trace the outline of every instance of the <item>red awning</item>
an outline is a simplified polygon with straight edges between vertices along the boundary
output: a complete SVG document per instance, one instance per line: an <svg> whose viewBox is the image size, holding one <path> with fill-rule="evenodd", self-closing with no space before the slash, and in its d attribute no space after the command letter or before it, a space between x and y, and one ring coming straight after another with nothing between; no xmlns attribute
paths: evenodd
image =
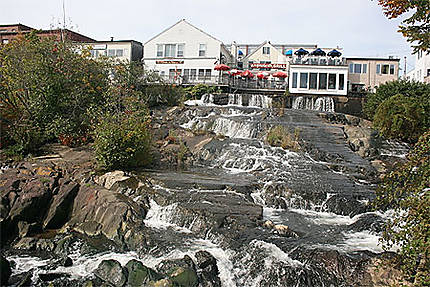
<svg viewBox="0 0 430 287"><path fill-rule="evenodd" d="M267 79L269 75L267 72L261 72L257 74L257 78L262 79Z"/></svg>
<svg viewBox="0 0 430 287"><path fill-rule="evenodd" d="M240 75L243 77L253 78L254 76L254 74L248 70L246 70Z"/></svg>
<svg viewBox="0 0 430 287"><path fill-rule="evenodd" d="M231 76L241 75L242 71L241 70L233 69L228 72Z"/></svg>
<svg viewBox="0 0 430 287"><path fill-rule="evenodd" d="M274 77L282 78L286 78L288 75L286 73L279 71L278 71L273 74L271 75Z"/></svg>
<svg viewBox="0 0 430 287"><path fill-rule="evenodd" d="M220 65L216 65L214 69L218 71L226 71L230 70L230 67L224 64L218 64Z"/></svg>

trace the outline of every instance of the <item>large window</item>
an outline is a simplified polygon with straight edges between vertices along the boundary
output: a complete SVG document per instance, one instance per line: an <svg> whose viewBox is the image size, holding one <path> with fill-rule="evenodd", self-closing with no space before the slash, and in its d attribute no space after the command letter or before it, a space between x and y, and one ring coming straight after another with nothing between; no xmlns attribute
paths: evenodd
<svg viewBox="0 0 430 287"><path fill-rule="evenodd" d="M376 74L380 74L381 72L381 66L382 65L378 64L376 66Z"/></svg>
<svg viewBox="0 0 430 287"><path fill-rule="evenodd" d="M339 90L344 90L344 83L345 85L344 78L344 74L339 74Z"/></svg>
<svg viewBox="0 0 430 287"><path fill-rule="evenodd" d="M124 53L124 50L122 49L116 49L116 56L119 57L123 57Z"/></svg>
<svg viewBox="0 0 430 287"><path fill-rule="evenodd" d="M390 65L390 74L393 75L394 75L395 69L395 65Z"/></svg>
<svg viewBox="0 0 430 287"><path fill-rule="evenodd" d="M198 72L198 76L199 80L203 80L205 75L205 70L203 69L199 69Z"/></svg>
<svg viewBox="0 0 430 287"><path fill-rule="evenodd" d="M317 78L318 74L316 73L310 73L309 86L310 89L317 89Z"/></svg>
<svg viewBox="0 0 430 287"><path fill-rule="evenodd" d="M199 47L199 55L200 57L204 57L206 54L206 44L200 44Z"/></svg>
<svg viewBox="0 0 430 287"><path fill-rule="evenodd" d="M157 44L157 57L163 57L163 45L161 44Z"/></svg>
<svg viewBox="0 0 430 287"><path fill-rule="evenodd" d="M263 54L268 54L266 55L270 54L270 47L263 47Z"/></svg>
<svg viewBox="0 0 430 287"><path fill-rule="evenodd" d="M177 57L184 57L184 44L178 44L177 47Z"/></svg>
<svg viewBox="0 0 430 287"><path fill-rule="evenodd" d="M110 57L114 57L115 55L115 49L108 49L108 56Z"/></svg>
<svg viewBox="0 0 430 287"><path fill-rule="evenodd" d="M300 73L300 88L308 88L308 73Z"/></svg>
<svg viewBox="0 0 430 287"><path fill-rule="evenodd" d="M367 72L367 64L363 64L351 63L349 65L349 71L350 73L361 74L366 74Z"/></svg>
<svg viewBox="0 0 430 287"><path fill-rule="evenodd" d="M336 74L329 74L328 85L328 89L336 89Z"/></svg>
<svg viewBox="0 0 430 287"><path fill-rule="evenodd" d="M382 65L382 74L389 74L389 65Z"/></svg>
<svg viewBox="0 0 430 287"><path fill-rule="evenodd" d="M166 44L164 47L164 57L175 57L176 55L176 44Z"/></svg>
<svg viewBox="0 0 430 287"><path fill-rule="evenodd" d="M205 77L206 79L210 79L211 77L211 71L213 70L209 69L206 69L205 72Z"/></svg>
<svg viewBox="0 0 430 287"><path fill-rule="evenodd" d="M195 80L196 79L197 71L196 69L191 69L190 72L190 78L191 80Z"/></svg>
<svg viewBox="0 0 430 287"><path fill-rule="evenodd" d="M327 89L327 74L325 73L320 73L319 76L319 89Z"/></svg>
<svg viewBox="0 0 430 287"><path fill-rule="evenodd" d="M293 72L292 79L292 88L297 88L297 82L298 74L297 72Z"/></svg>

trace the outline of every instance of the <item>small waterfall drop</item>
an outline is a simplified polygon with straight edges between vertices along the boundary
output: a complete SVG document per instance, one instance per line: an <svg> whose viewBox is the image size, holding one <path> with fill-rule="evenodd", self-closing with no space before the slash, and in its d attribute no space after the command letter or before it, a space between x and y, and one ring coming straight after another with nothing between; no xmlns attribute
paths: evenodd
<svg viewBox="0 0 430 287"><path fill-rule="evenodd" d="M294 109L302 109L313 110L329 112L334 112L335 110L335 106L333 98L329 97L320 97L314 100L312 97L305 97L299 96L301 97L296 97L293 102L292 107Z"/></svg>

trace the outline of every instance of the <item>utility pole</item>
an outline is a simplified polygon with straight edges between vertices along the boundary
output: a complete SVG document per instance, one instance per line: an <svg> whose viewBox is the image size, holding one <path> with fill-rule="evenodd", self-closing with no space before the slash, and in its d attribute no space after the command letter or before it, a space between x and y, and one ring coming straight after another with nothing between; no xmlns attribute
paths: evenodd
<svg viewBox="0 0 430 287"><path fill-rule="evenodd" d="M407 58L405 55L404 60L404 73L403 78L406 79L406 75L407 71L406 68L407 70Z"/></svg>
<svg viewBox="0 0 430 287"><path fill-rule="evenodd" d="M64 37L65 25L66 27L65 20L66 16L65 15L65 0L62 1L63 18L63 25L61 33L62 40L63 42L65 41Z"/></svg>

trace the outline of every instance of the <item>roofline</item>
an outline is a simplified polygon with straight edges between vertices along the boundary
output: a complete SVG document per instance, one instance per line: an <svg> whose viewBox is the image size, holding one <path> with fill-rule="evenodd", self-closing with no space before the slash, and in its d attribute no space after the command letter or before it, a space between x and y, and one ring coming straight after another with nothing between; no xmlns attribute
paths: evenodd
<svg viewBox="0 0 430 287"><path fill-rule="evenodd" d="M319 46L316 44L296 44L288 43L286 44L270 44L273 46L283 46L288 48L289 47L310 47L314 48ZM262 44L256 44L236 43L235 45L240 46L258 46ZM235 43L231 43L227 45L234 45L234 44Z"/></svg>
<svg viewBox="0 0 430 287"><path fill-rule="evenodd" d="M194 28L210 37L215 40L221 43L224 43L206 32L195 26L190 23L184 19L182 19L180 20L174 24L165 29L144 43L144 45L151 41L165 32L169 30L180 23L183 22L187 23L189 25Z"/></svg>
<svg viewBox="0 0 430 287"><path fill-rule="evenodd" d="M255 53L262 47L266 44L269 43L271 45L269 41L267 40L264 41L264 42L259 45L256 49L249 54L245 56L242 60L242 61L246 60L250 57Z"/></svg>
<svg viewBox="0 0 430 287"><path fill-rule="evenodd" d="M373 60L390 61L400 61L400 58L389 58L373 57L345 57L346 60Z"/></svg>
<svg viewBox="0 0 430 287"><path fill-rule="evenodd" d="M86 42L82 42L82 44L95 44L112 43L119 43L132 42L137 43L142 45L142 43L138 41L134 40L116 40L112 41L108 40L106 41L102 41Z"/></svg>
<svg viewBox="0 0 430 287"><path fill-rule="evenodd" d="M16 23L18 24L0 24L0 27L16 26L23 26L31 29L35 29L31 27L20 23Z"/></svg>
<svg viewBox="0 0 430 287"><path fill-rule="evenodd" d="M92 38L82 34L66 28L66 29L63 30L69 32L70 32L78 35L84 37L93 41L97 41ZM60 31L64 29L57 28L59 29L48 29L46 30L42 29L38 29L37 31L38 33L43 32L57 32L55 31L62 32Z"/></svg>

